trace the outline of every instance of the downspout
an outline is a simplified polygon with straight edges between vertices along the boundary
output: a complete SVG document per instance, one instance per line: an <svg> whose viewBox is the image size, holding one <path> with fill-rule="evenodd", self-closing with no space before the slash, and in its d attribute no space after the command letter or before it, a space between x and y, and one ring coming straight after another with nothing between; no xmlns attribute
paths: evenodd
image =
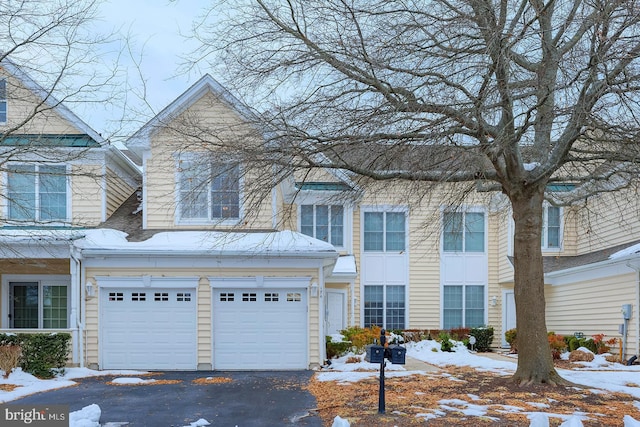
<svg viewBox="0 0 640 427"><path fill-rule="evenodd" d="M350 282L350 291L351 295L350 302L350 313L349 326L354 326L355 324L355 307L356 303L355 292L355 279L351 279Z"/></svg>
<svg viewBox="0 0 640 427"><path fill-rule="evenodd" d="M320 365L323 365L326 358L326 340L325 336L326 332L325 318L324 287L325 289L324 267L321 265L318 270L318 293L319 323L320 331L319 338L320 360L321 361Z"/></svg>
<svg viewBox="0 0 640 427"><path fill-rule="evenodd" d="M77 333L77 349L74 349L73 355L74 363L79 359L79 366L84 369L84 324L83 320L85 315L85 307L84 288L82 285L84 276L80 258L74 254L73 243L70 248L71 268L72 283L71 284L71 291L72 303L71 318L75 320L75 326ZM77 304L78 298L80 303L80 308L78 312Z"/></svg>
<svg viewBox="0 0 640 427"><path fill-rule="evenodd" d="M640 314L638 312L640 305L640 268L636 266L633 266L630 262L626 262L626 266L632 269L636 272L635 301L636 302L635 317L635 350L634 355L640 354L640 350L639 346L640 342ZM624 319L624 331L622 349L622 358L621 362L625 360L627 343L627 330L628 320Z"/></svg>

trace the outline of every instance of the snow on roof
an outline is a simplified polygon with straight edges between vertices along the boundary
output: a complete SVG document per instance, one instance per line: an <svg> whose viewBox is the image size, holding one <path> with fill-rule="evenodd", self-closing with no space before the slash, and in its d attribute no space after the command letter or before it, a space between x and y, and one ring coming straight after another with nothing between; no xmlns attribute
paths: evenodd
<svg viewBox="0 0 640 427"><path fill-rule="evenodd" d="M119 254L126 253L152 254L162 252L177 252L228 255L238 254L269 255L322 255L326 257L336 257L337 253L334 247L330 244L303 234L291 231L267 232L231 232L209 231L187 231L161 232L156 234L147 240L139 242L130 242L126 240L127 234L118 230L106 229L87 230L85 237L76 241L75 246L82 250L92 252L118 251Z"/></svg>
<svg viewBox="0 0 640 427"><path fill-rule="evenodd" d="M340 276L351 275L355 276L357 274L355 258L352 254L347 256L340 256L337 260L332 273L332 276Z"/></svg>
<svg viewBox="0 0 640 427"><path fill-rule="evenodd" d="M636 244L626 248L614 253L609 256L609 259L612 259L623 258L637 253L640 252L640 244Z"/></svg>

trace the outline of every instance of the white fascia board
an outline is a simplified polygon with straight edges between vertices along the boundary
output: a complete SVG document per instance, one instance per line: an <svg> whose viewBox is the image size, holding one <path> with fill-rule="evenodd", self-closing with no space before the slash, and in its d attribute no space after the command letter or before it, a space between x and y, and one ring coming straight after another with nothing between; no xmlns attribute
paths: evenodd
<svg viewBox="0 0 640 427"><path fill-rule="evenodd" d="M556 286L620 275L636 272L640 269L640 258L637 254L627 257L607 260L582 266L557 271L545 274L545 284Z"/></svg>
<svg viewBox="0 0 640 427"><path fill-rule="evenodd" d="M96 283L102 288L143 288L147 287L158 288L176 288L193 289L198 287L199 280L199 276L173 277L164 277L149 275L141 276L95 276Z"/></svg>
<svg viewBox="0 0 640 427"><path fill-rule="evenodd" d="M308 288L311 284L312 277L308 276L284 277L266 277L258 275L259 276L235 277L228 277L208 276L208 279L212 288Z"/></svg>
<svg viewBox="0 0 640 427"><path fill-rule="evenodd" d="M210 254L206 256L177 256L173 254L167 254L163 256L155 255L143 255L133 256L119 253L110 255L88 254L83 254L83 265L87 268L111 268L115 269L126 268L136 268L152 270L181 268L194 269L218 269L222 268L235 269L245 269L249 266L253 269L263 269L267 270L278 269L315 269L333 261L329 261L325 258L259 257L244 254L233 257L217 257Z"/></svg>

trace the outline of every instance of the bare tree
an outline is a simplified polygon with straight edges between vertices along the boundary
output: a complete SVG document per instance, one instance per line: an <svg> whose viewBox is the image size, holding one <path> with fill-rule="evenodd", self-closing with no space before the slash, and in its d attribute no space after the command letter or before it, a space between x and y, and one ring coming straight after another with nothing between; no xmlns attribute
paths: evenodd
<svg viewBox="0 0 640 427"><path fill-rule="evenodd" d="M374 180L403 180L421 183L471 183L479 190L502 192L510 200L515 226L514 257L519 359L514 381L557 384L564 381L554 369L547 341L541 243L543 200L565 205L599 192L625 188L638 179L640 158L638 104L640 97L640 2L627 0L386 0L382 1L340 0L240 0L227 2L207 12L194 28L202 49L194 53L197 63L215 66L234 88L260 109L269 140L259 155L291 167L324 167L344 169ZM546 190L551 183L571 183L573 191L552 195Z"/></svg>
<svg viewBox="0 0 640 427"><path fill-rule="evenodd" d="M117 64L105 64L101 57L105 53L103 49L110 40L112 35L96 33L95 24L99 1L95 0L11 0L0 2L0 171L8 173L7 189L1 195L15 212L2 221L12 225L21 224L23 216L28 223L34 223L29 213L33 210L29 197L11 192L11 176L27 176L37 173L41 178L41 185L60 185L70 172L63 165L86 159L92 149L108 142L99 134L86 126L84 136L72 124L82 122L67 105L82 107L112 101L116 90ZM94 179L101 178L101 172L93 170L81 172L72 173ZM32 167L16 166L15 162L28 162ZM43 223L48 222L46 213L39 221Z"/></svg>

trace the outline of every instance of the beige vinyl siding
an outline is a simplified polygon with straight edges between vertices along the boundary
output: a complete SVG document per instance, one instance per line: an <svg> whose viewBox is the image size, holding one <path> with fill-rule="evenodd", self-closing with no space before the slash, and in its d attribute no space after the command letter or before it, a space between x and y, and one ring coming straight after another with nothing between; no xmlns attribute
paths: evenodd
<svg viewBox="0 0 640 427"><path fill-rule="evenodd" d="M414 206L409 213L409 240L408 244L409 256L409 308L408 312L409 322L407 327L411 329L421 328L439 328L440 320L440 251L439 214L437 214L438 220L434 220L432 212L439 212L439 207L429 204L425 206Z"/></svg>
<svg viewBox="0 0 640 427"><path fill-rule="evenodd" d="M577 251L578 255L637 240L640 235L640 199L634 189L619 192L603 194L589 199L588 205L580 208L576 225L579 231L577 238Z"/></svg>
<svg viewBox="0 0 640 427"><path fill-rule="evenodd" d="M145 165L146 181L146 207L147 229L176 229L203 228L202 224L196 225L176 225L177 181L177 168L180 155L202 152L208 154L215 153L216 149L215 142L217 138L237 139L239 144L248 144L252 129L247 125L231 110L209 93L198 100L187 110L153 135L151 145L151 157ZM246 199L241 200L243 215L236 227L263 229L272 229L271 189L274 185L270 178L272 171L270 167L259 170L243 170L243 187L242 194ZM186 137L187 132L181 132L181 126L189 126L189 132L195 128L205 129L205 134L202 138L211 140L209 142ZM203 225L217 228L233 228L225 224L218 224L214 223Z"/></svg>
<svg viewBox="0 0 640 427"><path fill-rule="evenodd" d="M98 165L87 165L77 166L73 165L71 172L72 206L71 211L73 216L72 223L77 226L94 226L98 224L102 221L103 191L102 188L102 167Z"/></svg>
<svg viewBox="0 0 640 427"><path fill-rule="evenodd" d="M213 332L212 327L212 312L211 305L212 299L210 282L205 277L201 277L198 284L197 317L197 361L198 367L205 367L210 370L212 363L212 336Z"/></svg>
<svg viewBox="0 0 640 427"><path fill-rule="evenodd" d="M107 199L106 214L108 219L122 204L126 200L131 196L136 189L132 187L128 184L114 172L110 169L107 169L107 174L106 178L107 182Z"/></svg>
<svg viewBox="0 0 640 427"><path fill-rule="evenodd" d="M354 297L356 302L354 305L354 317L356 325L362 326L362 313L361 309L363 302L361 280L361 260L360 256L361 252L361 214L360 209L356 207L353 212L353 249L355 256L356 268L357 274L354 283Z"/></svg>
<svg viewBox="0 0 640 427"><path fill-rule="evenodd" d="M561 335L572 335L576 332L582 332L587 337L602 333L606 335L605 339L616 337L620 338L618 327L623 322L621 312L621 304L633 304L633 316L629 323L627 356L638 354L639 349L635 340L637 332L636 326L638 313L637 298L637 278L635 274L631 273L601 279L556 286L547 286L545 290L547 303L546 315L547 323L547 329Z"/></svg>
<svg viewBox="0 0 640 427"><path fill-rule="evenodd" d="M501 287L499 283L499 267L503 258L507 258L501 250L501 246L504 242L500 230L504 223L504 216L503 212L491 212L487 214L488 226L488 244L487 248L488 254L488 279L486 300L487 314L487 325L494 327L494 333L500 333L502 321L502 314L500 301L501 299ZM496 297L497 305L491 306L492 297Z"/></svg>
<svg viewBox="0 0 640 427"><path fill-rule="evenodd" d="M272 270L252 269L199 269L195 272L192 268L172 269L159 269L151 271L147 269L124 269L88 268L86 272L87 280L96 283L95 276L132 277L141 277L148 274L154 277L200 277L198 288L197 311L197 350L197 362L199 366L211 366L212 360L212 323L211 318L212 312L211 287L207 277L252 277L256 276L273 277L312 277L311 282L318 281L318 269L301 270L281 269ZM99 291L96 296L87 300L86 307L86 357L85 362L87 366L97 366L99 358L98 336L99 332ZM318 297L309 297L309 362L315 364L320 363L319 320Z"/></svg>
<svg viewBox="0 0 640 427"><path fill-rule="evenodd" d="M23 121L28 120L28 122L12 133L33 134L76 134L80 133L78 130L35 96L31 91L27 89L16 79L12 76L8 76L0 70L0 78L7 78L7 123L0 126L0 133L5 129L20 125Z"/></svg>

